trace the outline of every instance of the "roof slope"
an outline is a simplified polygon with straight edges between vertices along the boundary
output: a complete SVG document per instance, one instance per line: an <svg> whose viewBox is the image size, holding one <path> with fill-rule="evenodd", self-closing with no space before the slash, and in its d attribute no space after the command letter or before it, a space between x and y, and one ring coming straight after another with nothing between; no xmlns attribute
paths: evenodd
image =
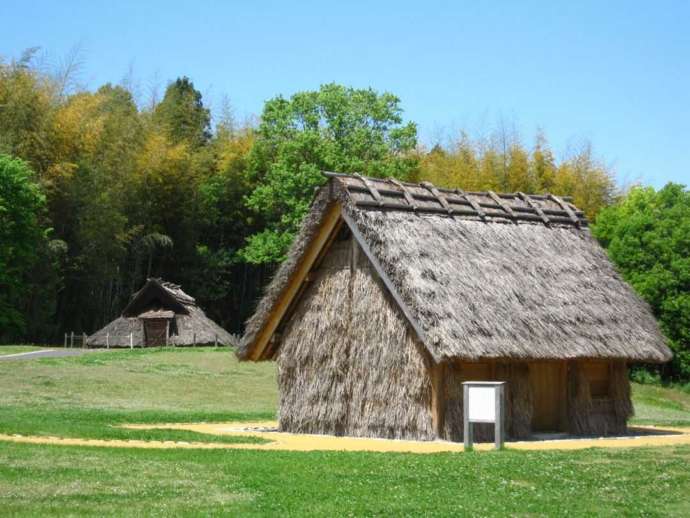
<svg viewBox="0 0 690 518"><path fill-rule="evenodd" d="M130 301L124 309L122 315L126 317L131 317L138 316L145 311L151 309L151 304L153 300L157 300L165 309L169 309L179 313L187 314L190 307L196 306L195 299L183 291L179 285L168 282L158 278L148 278L142 288L133 294Z"/></svg>
<svg viewBox="0 0 690 518"><path fill-rule="evenodd" d="M438 189L429 184L419 185L333 174L329 184L320 191L287 260L282 264L254 316L249 320L239 357L247 357L257 336L310 241L327 206L335 200L341 203L345 220L379 270L430 353L438 361L453 358L472 360L500 358L533 359L613 358L636 361L665 362L672 356L648 307L619 276L603 250L590 234L583 213L564 199L552 196L515 194L475 193Z"/></svg>

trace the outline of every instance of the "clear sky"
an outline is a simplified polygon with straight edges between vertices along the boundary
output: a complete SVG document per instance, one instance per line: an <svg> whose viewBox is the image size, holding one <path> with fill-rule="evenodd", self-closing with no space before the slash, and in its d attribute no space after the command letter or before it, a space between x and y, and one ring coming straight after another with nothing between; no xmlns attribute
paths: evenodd
<svg viewBox="0 0 690 518"><path fill-rule="evenodd" d="M587 138L592 141L596 155L614 168L621 182L641 181L659 187L670 180L690 184L690 1L561 1L463 2L408 1L274 2L251 1L62 1L1 0L0 5L0 56L17 58L24 48L41 46L50 62L56 63L78 43L84 63L79 78L86 87L94 88L105 82L120 82L131 69L143 99L153 85L187 74L215 107L226 94L239 116L259 114L265 100L278 94L287 95L333 81L348 85L391 91L401 98L406 118L417 121L422 142L427 144L465 128L472 134L486 133L502 119L516 125L530 143L537 128L543 128L558 156Z"/></svg>

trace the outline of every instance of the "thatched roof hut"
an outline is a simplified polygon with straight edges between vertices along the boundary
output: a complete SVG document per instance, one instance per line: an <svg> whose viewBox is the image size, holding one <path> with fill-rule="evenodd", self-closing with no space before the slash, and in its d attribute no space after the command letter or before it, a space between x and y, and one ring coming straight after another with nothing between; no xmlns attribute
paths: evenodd
<svg viewBox="0 0 690 518"><path fill-rule="evenodd" d="M621 432L631 412L626 366L628 362L666 362L672 356L647 305L623 281L589 231L584 215L568 199L550 195L503 194L440 189L435 186L328 173L330 180L317 194L286 261L281 265L247 327L238 355L242 360L278 360L281 428L291 431L389 437L461 439L462 427L461 381L469 380L508 380L508 432L517 438L541 430L586 434Z"/></svg>
<svg viewBox="0 0 690 518"><path fill-rule="evenodd" d="M233 336L207 317L194 298L183 291L180 286L155 278L149 278L142 288L134 294L120 316L92 335L87 338L87 346L132 346L173 345L178 346L208 344L235 345Z"/></svg>

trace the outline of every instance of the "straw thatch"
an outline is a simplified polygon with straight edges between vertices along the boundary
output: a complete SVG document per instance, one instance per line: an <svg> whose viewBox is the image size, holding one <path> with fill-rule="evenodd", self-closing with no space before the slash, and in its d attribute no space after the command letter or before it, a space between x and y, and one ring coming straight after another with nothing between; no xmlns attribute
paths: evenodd
<svg viewBox="0 0 690 518"><path fill-rule="evenodd" d="M591 358L654 362L669 361L671 354L648 307L619 276L601 248L591 236L582 218L569 225L562 216L553 216L549 225L529 219L510 220L486 209L482 218L461 213L449 214L438 202L435 208L430 200L414 200L415 210L393 209L367 201L363 192L352 187L359 179L338 176L319 192L287 259L281 266L252 318L248 322L239 357L245 358L318 228L326 208L335 200L343 204L343 211L359 232L380 264L423 335L421 339L436 361L456 358L470 360L510 358L519 359L566 359ZM526 203L517 195L502 195L504 204L513 196L509 210L527 219ZM535 197L529 202L543 211L556 212L555 203ZM379 185L378 192L395 191L395 184L369 178L366 183ZM473 197L484 206L483 193ZM572 215L582 214L574 208L568 208Z"/></svg>
<svg viewBox="0 0 690 518"><path fill-rule="evenodd" d="M180 286L158 279L150 278L132 298L123 311L123 314L87 338L87 345L97 347L129 347L131 334L131 344L137 348L145 345L144 321L148 319L170 320L170 334L167 344L177 346L208 344L237 345L238 340L206 316L202 309L197 305L195 299L183 291Z"/></svg>
<svg viewBox="0 0 690 518"><path fill-rule="evenodd" d="M438 435L452 440L462 439L462 398L463 362L492 362L492 377L507 381L508 433L518 439L532 432L533 408L530 365L534 361L567 360L568 388L562 388L563 405L568 404L567 426L575 433L609 433L623 429L630 410L625 361L664 362L672 356L647 305L622 280L588 230L584 215L566 199L548 195L472 193L356 176L332 175L328 185L319 191L285 262L281 265L246 328L238 355L240 359L279 359L280 427L289 431L422 438ZM579 363L594 360L611 362L609 398L590 397L588 380Z"/></svg>
<svg viewBox="0 0 690 518"><path fill-rule="evenodd" d="M324 261L315 280L311 283L283 336L278 357L280 396L279 422L282 430L293 432L396 438L433 438L430 409L431 388L426 366L419 350L421 346L402 316L364 261L357 261L358 267L353 269L351 262L352 238L338 242Z"/></svg>

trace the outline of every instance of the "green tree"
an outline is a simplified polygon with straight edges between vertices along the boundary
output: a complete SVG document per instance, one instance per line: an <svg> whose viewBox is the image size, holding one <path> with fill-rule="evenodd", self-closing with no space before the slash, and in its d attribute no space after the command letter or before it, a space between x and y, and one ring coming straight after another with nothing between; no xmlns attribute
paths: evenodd
<svg viewBox="0 0 690 518"><path fill-rule="evenodd" d="M153 114L154 122L161 126L166 135L173 144L184 142L196 147L206 144L210 137L210 111L203 105L201 93L195 89L191 80L186 77L181 77L168 85L163 99L155 108Z"/></svg>
<svg viewBox="0 0 690 518"><path fill-rule="evenodd" d="M265 230L251 236L242 254L245 260L257 264L281 261L308 207L315 188L325 182L321 172L327 170L348 173L358 172L367 175L381 177L411 178L417 168L417 157L412 153L416 145L416 126L412 123L403 123L399 98L389 93L380 94L371 89L356 89L328 83L316 91L300 92L288 99L277 97L268 101L265 105L255 144L250 157L250 172L259 184L248 198L247 203L265 223Z"/></svg>
<svg viewBox="0 0 690 518"><path fill-rule="evenodd" d="M22 301L27 291L27 275L39 257L39 252L44 245L47 231L41 221L41 215L45 205L45 198L34 178L34 174L26 162L6 155L0 155L0 336L15 333L24 329L25 323L21 308Z"/></svg>
<svg viewBox="0 0 690 518"><path fill-rule="evenodd" d="M670 183L657 192L651 187L635 187L618 203L601 211L593 228L594 234L608 250L609 255L624 277L651 306L674 352L670 370L666 370L667 376L690 379L690 192L682 185Z"/></svg>

